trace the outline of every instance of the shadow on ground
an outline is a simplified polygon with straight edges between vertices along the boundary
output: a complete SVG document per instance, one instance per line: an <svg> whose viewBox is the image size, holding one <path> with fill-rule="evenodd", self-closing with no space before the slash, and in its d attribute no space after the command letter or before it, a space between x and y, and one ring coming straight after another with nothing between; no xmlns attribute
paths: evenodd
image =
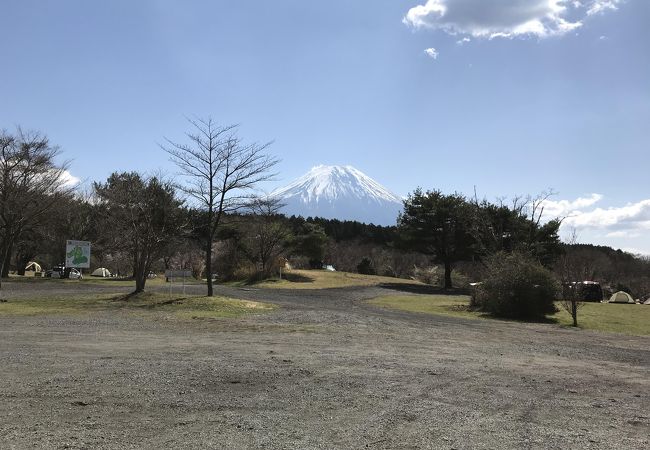
<svg viewBox="0 0 650 450"><path fill-rule="evenodd" d="M291 282L300 283L304 283L313 282L314 280L313 278L303 275L295 273L286 273L282 275L284 280Z"/></svg>
<svg viewBox="0 0 650 450"><path fill-rule="evenodd" d="M470 290L459 288L447 289L435 286L419 284L386 283L382 283L380 287L387 289L415 294L434 295L470 295Z"/></svg>

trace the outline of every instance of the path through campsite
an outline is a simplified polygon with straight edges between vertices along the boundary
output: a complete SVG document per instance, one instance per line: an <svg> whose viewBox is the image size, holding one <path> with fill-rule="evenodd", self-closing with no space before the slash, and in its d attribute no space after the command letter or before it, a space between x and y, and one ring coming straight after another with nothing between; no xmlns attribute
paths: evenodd
<svg viewBox="0 0 650 450"><path fill-rule="evenodd" d="M219 286L219 295L280 305L271 312L234 318L176 318L155 310L143 314L96 310L88 313L17 315L0 315L0 447L97 448L557 448L648 448L650 413L650 339L563 328L559 326L424 315L382 309L368 304L366 300L395 292L396 287L373 286L315 290L256 289ZM129 287L97 285L9 283L3 295L10 302L20 296L74 294L76 289L90 289L95 293L128 292ZM204 286L191 286L187 293L204 294Z"/></svg>

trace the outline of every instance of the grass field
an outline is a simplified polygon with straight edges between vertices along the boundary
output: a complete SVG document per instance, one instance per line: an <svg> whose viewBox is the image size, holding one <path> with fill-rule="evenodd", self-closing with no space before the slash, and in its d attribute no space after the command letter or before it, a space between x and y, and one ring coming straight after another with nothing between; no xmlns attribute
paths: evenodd
<svg viewBox="0 0 650 450"><path fill-rule="evenodd" d="M257 286L267 288L298 289L321 289L360 286L372 286L390 283L391 284L422 284L416 281L397 278L342 272L333 272L322 270L294 270L283 272L283 280L267 280L254 284Z"/></svg>
<svg viewBox="0 0 650 450"><path fill-rule="evenodd" d="M283 273L283 279L269 279L258 282L238 281L223 283L229 286L243 287L250 286L265 288L296 289L320 289L359 286L370 286L388 283L396 284L421 284L416 281L403 279L343 272L333 272L322 270L293 270ZM13 282L30 283L64 283L124 287L135 286L135 281L131 279L111 278L103 278L86 276L81 280L59 279L13 276L9 279ZM163 275L147 280L146 287L152 287L169 286ZM185 285L204 285L207 281L189 278L184 281ZM174 279L174 286L180 286L184 282L180 279ZM222 284L218 281L214 281L216 285Z"/></svg>
<svg viewBox="0 0 650 450"><path fill-rule="evenodd" d="M578 323L581 328L610 332L614 332L635 335L650 335L650 305L624 304L594 303L589 302L582 305L578 312ZM558 306L562 310L553 316L561 324L570 326L572 322L569 314Z"/></svg>
<svg viewBox="0 0 650 450"><path fill-rule="evenodd" d="M53 314L84 314L102 311L121 311L136 314L155 312L163 313L173 317L184 319L199 318L231 318L253 313L263 313L276 309L275 305L263 303L219 297L187 296L180 297L157 293L145 293L127 297L121 294L96 294L56 296L49 296L38 298L13 299L6 302L0 303L0 315L30 315Z"/></svg>
<svg viewBox="0 0 650 450"><path fill-rule="evenodd" d="M250 286L265 288L296 289L320 289L362 286L371 286L389 283L394 284L422 284L416 281L390 277L377 276L343 272L333 272L322 270L294 270L283 272L283 279L270 279L259 282L252 283L245 281L227 282L226 285L239 287ZM124 287L135 286L135 281L130 279L104 278L86 276L81 280L62 280L56 279L12 276L11 281L42 283L70 283ZM159 276L155 278L148 279L146 285L151 287L168 286L164 276ZM205 284L206 280L197 280L189 277L184 283L188 285ZM175 285L181 285L182 280L174 280ZM214 284L221 284L217 280Z"/></svg>
<svg viewBox="0 0 650 450"><path fill-rule="evenodd" d="M135 280L127 278L109 278L93 277L85 274L83 280L69 279L55 279L42 277L10 275L9 281L13 282L30 283L63 283L97 285L106 286L127 287L131 286L135 287ZM168 285L164 276L159 275L155 278L148 279L145 286L161 286ZM205 280L197 280L193 278L188 278L184 281L186 285L205 284ZM182 285L183 279L174 279L174 285Z"/></svg>
<svg viewBox="0 0 650 450"><path fill-rule="evenodd" d="M650 335L650 306L645 305L594 303L584 303L578 314L579 328L633 335ZM397 295L393 296L386 296L371 300L369 303L381 307L420 313L461 317L477 319L484 318L491 318L488 314L467 310L469 297L462 295ZM548 318L552 321L562 325L570 326L572 322L569 314L559 307L561 311Z"/></svg>

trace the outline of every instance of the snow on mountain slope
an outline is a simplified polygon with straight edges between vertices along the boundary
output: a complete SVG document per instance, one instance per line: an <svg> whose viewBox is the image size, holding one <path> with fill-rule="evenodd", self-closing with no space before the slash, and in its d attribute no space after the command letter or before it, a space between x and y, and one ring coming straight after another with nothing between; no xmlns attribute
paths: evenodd
<svg viewBox="0 0 650 450"><path fill-rule="evenodd" d="M321 165L313 168L306 174L286 186L271 193L270 197L278 198L286 205L283 209L284 213L289 215L316 216L332 219L347 220L353 220L381 225L395 225L397 216L402 208L402 199L365 174L351 166L329 166Z"/></svg>

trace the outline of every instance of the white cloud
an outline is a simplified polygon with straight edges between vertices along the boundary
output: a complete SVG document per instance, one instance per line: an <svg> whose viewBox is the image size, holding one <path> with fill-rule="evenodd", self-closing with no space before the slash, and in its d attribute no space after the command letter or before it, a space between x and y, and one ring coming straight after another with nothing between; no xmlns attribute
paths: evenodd
<svg viewBox="0 0 650 450"><path fill-rule="evenodd" d="M629 251L633 248L633 253L650 254L650 199L643 200L625 205L606 208L594 206L604 198L599 194L590 194L592 195L572 200L547 200L543 202L544 210L543 219L548 220L558 217L564 219L561 228L562 233L568 235L573 230L583 237L582 241L616 247L625 246L624 250Z"/></svg>
<svg viewBox="0 0 650 450"><path fill-rule="evenodd" d="M66 187L73 187L77 185L81 182L81 179L71 174L69 171L65 170L62 174L62 178L63 182Z"/></svg>
<svg viewBox="0 0 650 450"><path fill-rule="evenodd" d="M544 209L544 216L550 219L555 218L571 217L583 213L579 210L592 206L600 201L603 197L601 194L593 193L588 197L581 197L575 200L559 200L557 201L548 199L543 201L542 205Z"/></svg>
<svg viewBox="0 0 650 450"><path fill-rule="evenodd" d="M587 15L592 15L612 10L617 10L620 3L622 3L622 0L594 0L587 11Z"/></svg>
<svg viewBox="0 0 650 450"><path fill-rule="evenodd" d="M435 60L437 59L439 54L437 50L435 48L431 47L424 50L424 51L427 55Z"/></svg>
<svg viewBox="0 0 650 450"><path fill-rule="evenodd" d="M491 39L500 37L507 38L530 36L541 38L563 35L582 26L584 18L591 15L617 9L622 0L590 0L580 1L558 0L428 0L423 4L417 5L409 10L403 20L404 23L416 29L424 28L441 30L451 35L457 35Z"/></svg>
<svg viewBox="0 0 650 450"><path fill-rule="evenodd" d="M621 207L599 208L586 212L582 212L566 219L566 224L578 228L596 228L609 230L613 232L627 230L650 230L650 198L636 203L631 203Z"/></svg>
<svg viewBox="0 0 650 450"><path fill-rule="evenodd" d="M641 233L634 231L625 230L621 230L619 231L615 231L605 234L605 237L610 238L636 238L641 237Z"/></svg>
<svg viewBox="0 0 650 450"><path fill-rule="evenodd" d="M463 37L463 38L455 42L459 45L462 45L471 41L472 40L468 37Z"/></svg>

